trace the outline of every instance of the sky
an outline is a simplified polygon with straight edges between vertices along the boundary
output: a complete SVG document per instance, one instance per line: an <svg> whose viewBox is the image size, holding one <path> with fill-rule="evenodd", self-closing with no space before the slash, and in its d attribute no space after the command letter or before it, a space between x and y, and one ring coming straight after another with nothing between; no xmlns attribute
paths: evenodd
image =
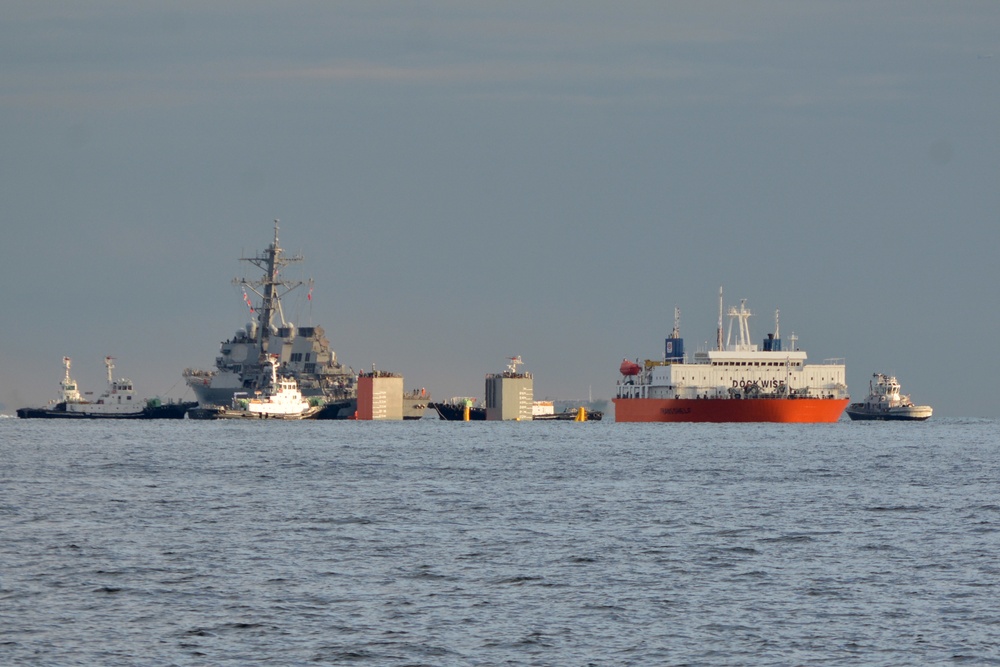
<svg viewBox="0 0 1000 667"><path fill-rule="evenodd" d="M943 417L1000 417L1000 358L992 343L1000 328L1000 3L983 2L754 1L484 2L87 2L6 2L0 32L0 162L2 317L0 344L0 413L55 398L66 355L83 390L103 390L105 355L116 357L115 375L133 378L138 394L193 398L180 377L185 367L212 368L220 343L249 320L235 277L258 277L239 258L266 248L279 218L281 246L305 258L293 271L314 283L311 301L301 288L288 296L288 316L299 325L322 325L343 364L402 373L407 387L426 387L435 398L483 395L483 379L518 354L534 377L536 399L612 398L622 358L660 358L677 307L688 353L715 339L720 285L728 308L746 298L754 338L764 339L779 308L781 335L795 334L812 361L844 358L852 398L862 399L874 371L897 374L905 392Z"/></svg>

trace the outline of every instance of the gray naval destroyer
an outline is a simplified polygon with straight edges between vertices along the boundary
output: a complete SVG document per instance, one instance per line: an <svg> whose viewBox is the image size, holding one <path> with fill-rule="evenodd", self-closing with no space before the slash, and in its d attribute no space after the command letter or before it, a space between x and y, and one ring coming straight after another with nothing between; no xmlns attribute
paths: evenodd
<svg viewBox="0 0 1000 667"><path fill-rule="evenodd" d="M357 408L357 373L339 362L321 326L298 326L286 320L281 301L288 293L304 285L303 281L284 280L282 270L290 264L302 261L302 256L287 256L279 244L277 219L275 221L273 242L256 256L239 258L262 270L261 278L254 280L242 278L233 281L244 290L244 300L255 318L222 344L213 370L184 369L183 377L198 399L200 414L192 411L191 416L211 416L212 410L232 404L234 394L241 392L252 394L266 386L270 370L269 359L276 359L281 373L295 380L304 398L314 405L323 406L314 417L320 419L348 419L355 416ZM429 396L419 400L404 400L404 418L415 418L423 415Z"/></svg>

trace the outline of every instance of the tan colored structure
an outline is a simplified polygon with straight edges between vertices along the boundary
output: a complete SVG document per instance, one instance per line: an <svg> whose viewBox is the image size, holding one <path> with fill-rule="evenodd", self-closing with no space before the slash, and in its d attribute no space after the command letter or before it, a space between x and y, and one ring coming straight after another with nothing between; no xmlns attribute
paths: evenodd
<svg viewBox="0 0 1000 667"><path fill-rule="evenodd" d="M403 391L404 381L402 376L384 372L377 371L372 373L365 373L359 376L357 387L357 420L403 420Z"/></svg>
<svg viewBox="0 0 1000 667"><path fill-rule="evenodd" d="M485 393L486 421L506 420L519 421L531 421L533 417L533 379L531 373L521 373L516 370L516 366L521 363L520 357L512 357L507 370L502 373L490 374L486 375Z"/></svg>

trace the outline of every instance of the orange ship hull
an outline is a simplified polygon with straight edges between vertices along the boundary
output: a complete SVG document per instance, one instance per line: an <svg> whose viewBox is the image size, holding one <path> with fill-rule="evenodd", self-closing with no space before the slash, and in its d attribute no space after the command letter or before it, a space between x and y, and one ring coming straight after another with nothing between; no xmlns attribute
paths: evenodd
<svg viewBox="0 0 1000 667"><path fill-rule="evenodd" d="M816 398L800 398L707 399L676 399L614 398L615 422L767 422L790 423L831 423L839 420L850 399Z"/></svg>

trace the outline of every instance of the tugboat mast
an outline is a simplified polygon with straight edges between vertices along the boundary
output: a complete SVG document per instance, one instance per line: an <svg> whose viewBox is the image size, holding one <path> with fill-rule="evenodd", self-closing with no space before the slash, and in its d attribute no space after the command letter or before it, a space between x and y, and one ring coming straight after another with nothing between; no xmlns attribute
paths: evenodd
<svg viewBox="0 0 1000 667"><path fill-rule="evenodd" d="M244 257L240 260L248 262L263 270L263 276L260 280L252 281L245 278L234 279L234 284L249 289L261 299L261 305L259 309L256 342L261 353L267 353L269 339L272 329L273 321L276 311L283 326L285 322L280 299L294 289L302 285L304 281L286 281L278 277L281 270L290 263L302 261L302 255L288 257L284 256L284 250L280 248L278 236L279 220L274 219L274 242L255 257ZM279 288L284 290L279 294Z"/></svg>

